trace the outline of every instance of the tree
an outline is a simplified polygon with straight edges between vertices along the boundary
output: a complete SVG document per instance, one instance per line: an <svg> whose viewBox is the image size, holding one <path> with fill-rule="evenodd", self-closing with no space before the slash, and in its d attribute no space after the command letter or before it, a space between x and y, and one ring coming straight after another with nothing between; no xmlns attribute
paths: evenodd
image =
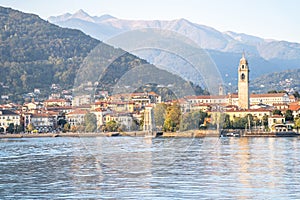
<svg viewBox="0 0 300 200"><path fill-rule="evenodd" d="M274 110L273 110L272 114L275 115L279 115L283 116L282 112L280 110L276 109Z"/></svg>
<svg viewBox="0 0 300 200"><path fill-rule="evenodd" d="M295 122L295 126L297 129L297 133L298 131L298 130L300 127L300 118L298 118Z"/></svg>
<svg viewBox="0 0 300 200"><path fill-rule="evenodd" d="M271 90L266 93L272 94L270 93L278 93L277 90Z"/></svg>
<svg viewBox="0 0 300 200"><path fill-rule="evenodd" d="M69 123L65 123L63 127L63 132L68 132L70 129L70 124Z"/></svg>
<svg viewBox="0 0 300 200"><path fill-rule="evenodd" d="M294 119L293 112L290 110L286 110L285 114L284 114L286 122L287 121L293 121Z"/></svg>
<svg viewBox="0 0 300 200"><path fill-rule="evenodd" d="M232 128L231 121L230 122L230 117L227 113L225 116L223 127L224 129L228 129Z"/></svg>
<svg viewBox="0 0 300 200"><path fill-rule="evenodd" d="M64 126L67 122L65 119L59 119L57 125L58 123L58 127L59 125L62 129Z"/></svg>
<svg viewBox="0 0 300 200"><path fill-rule="evenodd" d="M27 125L27 130L28 132L32 132L34 129L33 123L32 125L31 123Z"/></svg>
<svg viewBox="0 0 300 200"><path fill-rule="evenodd" d="M70 131L74 133L75 132L77 131L77 128L74 124L72 127L71 125Z"/></svg>
<svg viewBox="0 0 300 200"><path fill-rule="evenodd" d="M22 125L15 125L15 129L16 133L19 133L24 131L24 126Z"/></svg>
<svg viewBox="0 0 300 200"><path fill-rule="evenodd" d="M180 130L183 131L197 129L197 130L199 129L201 124L203 124L206 117L207 117L207 113L200 111L195 111L191 112L188 112L181 116Z"/></svg>
<svg viewBox="0 0 300 200"><path fill-rule="evenodd" d="M12 123L10 123L8 129L7 127L7 132L12 134L12 132L13 134L15 129L14 128L14 124Z"/></svg>
<svg viewBox="0 0 300 200"><path fill-rule="evenodd" d="M159 103L161 104L157 104L154 109L154 115L155 123L157 127L162 128L164 124L165 118L166 117L167 105L163 103Z"/></svg>
<svg viewBox="0 0 300 200"><path fill-rule="evenodd" d="M119 126L116 121L112 120L112 121L107 122L105 126L104 125L102 130L104 131L113 132L118 131Z"/></svg>
<svg viewBox="0 0 300 200"><path fill-rule="evenodd" d="M97 128L97 119L95 114L93 113L87 113L84 117L84 122L85 132L94 132Z"/></svg>
<svg viewBox="0 0 300 200"><path fill-rule="evenodd" d="M165 131L169 131L173 132L179 130L181 114L181 110L179 105L176 103L172 104L174 105L168 107L167 110L166 119L165 117L164 127L163 127Z"/></svg>
<svg viewBox="0 0 300 200"><path fill-rule="evenodd" d="M299 97L300 99L300 95L298 91L296 91L293 95L294 97L298 99Z"/></svg>
<svg viewBox="0 0 300 200"><path fill-rule="evenodd" d="M238 117L235 117L232 124L232 128L237 129L244 129L249 127L249 124L248 124L250 120L250 124L251 122L252 118L253 120L252 115L248 115L242 118Z"/></svg>
<svg viewBox="0 0 300 200"><path fill-rule="evenodd" d="M262 118L262 125L266 128L268 128L268 116L266 115L265 114Z"/></svg>

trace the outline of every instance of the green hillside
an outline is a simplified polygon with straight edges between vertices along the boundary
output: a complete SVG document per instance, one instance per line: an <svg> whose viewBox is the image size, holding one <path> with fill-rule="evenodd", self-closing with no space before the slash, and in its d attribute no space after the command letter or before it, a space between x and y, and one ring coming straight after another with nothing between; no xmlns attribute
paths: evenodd
<svg viewBox="0 0 300 200"><path fill-rule="evenodd" d="M267 92L273 90L285 90L292 93L300 90L300 69L295 69L293 70L288 70L280 72L276 72L265 75L262 76L256 79L251 82L251 88L254 92L259 93Z"/></svg>
<svg viewBox="0 0 300 200"><path fill-rule="evenodd" d="M30 93L36 88L41 90L40 98L47 98L51 92L50 88L52 84L58 84L63 89L70 89L81 84L85 81L100 81L100 90L103 89L110 91L122 76L136 67L147 63L147 62L133 55L105 44L84 34L80 31L66 28L62 28L43 20L36 15L28 14L8 8L0 7L0 96L9 96L9 101L20 102L24 101L24 94ZM171 74L162 70L158 70L156 74L163 74L172 84L172 80L178 80L176 85L183 85L183 80L179 77ZM203 91L201 88L194 86L196 92ZM108 68L104 65L110 61ZM94 52L98 53L93 58ZM77 79L77 85L73 82ZM96 75L98 72L101 76Z"/></svg>
<svg viewBox="0 0 300 200"><path fill-rule="evenodd" d="M45 95L50 89L50 85L54 83L59 84L65 88L70 88L73 82L76 71L80 64L87 55L95 46L100 42L88 36L77 30L64 29L40 19L37 15L27 14L7 8L0 7L0 67L1 73L0 80L2 88L0 88L0 94L10 95L13 100L20 100L23 94L27 92L32 92L34 88L39 88Z"/></svg>

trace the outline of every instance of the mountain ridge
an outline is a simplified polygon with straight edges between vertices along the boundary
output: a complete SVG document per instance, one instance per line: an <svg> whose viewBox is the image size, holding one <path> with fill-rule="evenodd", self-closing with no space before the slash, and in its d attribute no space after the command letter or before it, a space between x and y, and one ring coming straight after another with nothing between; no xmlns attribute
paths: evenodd
<svg viewBox="0 0 300 200"><path fill-rule="evenodd" d="M21 102L25 99L29 100L34 97L37 100L47 99L51 93L60 93L59 89L51 89L53 85L57 88L71 92L83 86L83 90L90 93L90 90L85 90L88 82L96 83L97 82L101 84L102 88L95 88L112 92L113 88L126 73L131 74L130 72L137 67L148 64L146 61L119 48L115 48L85 34L81 31L68 28L62 28L46 21L35 15L0 6L0 39L0 69L1 73L0 80L0 101L9 97L9 101L17 102ZM146 65L150 68L157 74L164 74L160 79L166 79L168 84L173 84L192 86L180 77L158 68L153 65ZM202 89L196 86L193 89L203 93ZM151 79L154 75L148 72L147 76ZM160 90L162 96L168 91ZM35 90L39 91L37 95L32 95ZM135 82L139 83L139 78Z"/></svg>
<svg viewBox="0 0 300 200"><path fill-rule="evenodd" d="M85 20L82 18L78 17L76 13L80 12L84 12L86 17L88 16L94 19L93 23L100 25L106 24L116 28L116 33L114 35L123 31L132 30L136 28L159 28L171 30L181 33L187 33L183 35L195 40L202 48L227 52L231 52L235 53L245 51L259 55L265 59L279 58L290 59L299 58L298 54L300 54L300 44L298 43L281 40L266 39L244 33L238 33L230 31L221 32L212 27L205 25L195 23L183 18L171 20L135 20L119 19L109 15L109 17L103 17L107 15L102 15L104 20L97 21L96 18L102 18L100 17L92 17L82 10L80 10L68 17L68 20L77 19ZM296 51L297 55L293 54L289 57L285 57L282 51L286 51L288 49L283 49L279 52L273 49L276 53L268 55L263 54L263 51L270 46L273 46L279 43L288 48L290 48ZM49 17L48 19L54 23L60 24L64 20L60 18L61 15L56 17ZM107 38L96 38L104 41ZM202 41L198 36L203 37ZM205 42L209 39L209 44ZM239 48L242 44L244 46ZM265 48L261 46L266 46Z"/></svg>
<svg viewBox="0 0 300 200"><path fill-rule="evenodd" d="M208 52L216 64L223 77L225 84L233 85L237 84L236 70L239 58L244 51L250 64L251 72L251 81L264 74L300 68L300 44L298 43L263 38L242 33L237 33L230 31L221 32L211 27L191 22L183 18L172 20L133 20L121 19L111 16L99 21L91 22L87 22L82 19L69 17L68 21L61 21L54 23L60 26L79 29L88 34L103 41L124 32L137 29L150 28L154 28L170 30L180 34L190 39ZM186 74L183 68L182 72L187 80L192 80L190 75ZM171 68L177 64L168 62L163 64L168 64ZM161 61L166 57L163 56L156 59ZM148 61L152 59L149 54L150 58L144 57ZM180 68L180 65L174 68Z"/></svg>

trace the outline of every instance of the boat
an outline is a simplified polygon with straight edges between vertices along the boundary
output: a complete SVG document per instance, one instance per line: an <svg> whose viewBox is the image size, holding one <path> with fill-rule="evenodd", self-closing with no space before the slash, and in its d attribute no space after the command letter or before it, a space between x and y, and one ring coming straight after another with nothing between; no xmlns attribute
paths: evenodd
<svg viewBox="0 0 300 200"><path fill-rule="evenodd" d="M239 132L231 132L221 131L220 137L240 137L241 136Z"/></svg>

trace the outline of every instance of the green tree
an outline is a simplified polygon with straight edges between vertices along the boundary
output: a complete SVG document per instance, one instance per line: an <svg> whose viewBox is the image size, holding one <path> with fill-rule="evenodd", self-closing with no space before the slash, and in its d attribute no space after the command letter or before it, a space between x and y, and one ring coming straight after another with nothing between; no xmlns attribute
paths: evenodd
<svg viewBox="0 0 300 200"><path fill-rule="evenodd" d="M15 125L15 127L16 133L20 133L24 131L24 126L22 125Z"/></svg>
<svg viewBox="0 0 300 200"><path fill-rule="evenodd" d="M266 129L268 126L268 116L266 115L265 114L262 118L262 124Z"/></svg>
<svg viewBox="0 0 300 200"><path fill-rule="evenodd" d="M62 128L64 128L64 125L68 122L64 119L59 119L57 123L59 127L60 126Z"/></svg>
<svg viewBox="0 0 300 200"><path fill-rule="evenodd" d="M299 99L300 97L300 95L298 91L297 91L292 95L296 98Z"/></svg>
<svg viewBox="0 0 300 200"><path fill-rule="evenodd" d="M181 116L180 130L182 131L191 130L197 129L198 130L202 124L203 124L206 117L207 117L207 113L200 111L195 111L191 112L188 112Z"/></svg>
<svg viewBox="0 0 300 200"><path fill-rule="evenodd" d="M274 93L278 93L277 90L272 90L268 91L269 94Z"/></svg>
<svg viewBox="0 0 300 200"><path fill-rule="evenodd" d="M167 112L164 124L164 127L163 127L165 131L169 131L173 132L179 130L180 125L181 111L180 106L176 103L175 103L167 108Z"/></svg>
<svg viewBox="0 0 300 200"><path fill-rule="evenodd" d="M14 124L12 123L10 123L8 129L7 127L7 132L12 134L12 132L13 134L15 129L14 128Z"/></svg>
<svg viewBox="0 0 300 200"><path fill-rule="evenodd" d="M277 109L276 109L272 111L272 114L275 115L279 115L283 116L283 115L281 111Z"/></svg>
<svg viewBox="0 0 300 200"><path fill-rule="evenodd" d="M242 117L244 118L236 117L235 117L233 121L232 126L234 129L244 129L248 127L248 117Z"/></svg>
<svg viewBox="0 0 300 200"><path fill-rule="evenodd" d="M229 129L232 128L232 124L230 120L230 116L227 114L226 113L224 120L223 128L225 129Z"/></svg>
<svg viewBox="0 0 300 200"><path fill-rule="evenodd" d="M293 112L290 110L286 110L285 114L284 114L286 122L287 121L293 121L294 119Z"/></svg>
<svg viewBox="0 0 300 200"><path fill-rule="evenodd" d="M104 125L102 130L104 131L113 132L118 131L119 127L119 126L116 121L112 120L112 121L107 122L105 126Z"/></svg>
<svg viewBox="0 0 300 200"><path fill-rule="evenodd" d="M155 124L158 128L162 128L164 124L165 118L166 117L167 105L163 103L159 103L161 104L157 104L154 109L154 114Z"/></svg>
<svg viewBox="0 0 300 200"><path fill-rule="evenodd" d="M96 131L97 127L97 119L95 114L93 113L87 113L84 117L84 122L85 132L92 132Z"/></svg>

